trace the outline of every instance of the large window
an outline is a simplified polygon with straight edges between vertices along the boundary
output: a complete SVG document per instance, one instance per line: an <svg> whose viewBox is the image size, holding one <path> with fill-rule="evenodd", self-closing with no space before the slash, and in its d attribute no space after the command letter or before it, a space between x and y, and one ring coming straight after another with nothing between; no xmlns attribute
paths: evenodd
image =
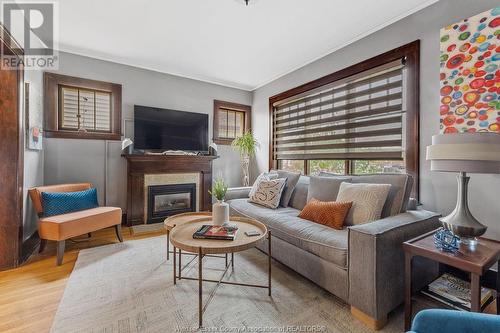
<svg viewBox="0 0 500 333"><path fill-rule="evenodd" d="M237 137L242 135L246 131L250 130L250 114L251 108L250 106L234 103L215 100L214 103L213 141L218 144L226 145L230 144Z"/></svg>
<svg viewBox="0 0 500 333"><path fill-rule="evenodd" d="M45 72L44 77L44 132L47 137L92 139L115 140L121 140L121 85L112 83L74 77Z"/></svg>
<svg viewBox="0 0 500 333"><path fill-rule="evenodd" d="M270 110L272 119L271 148L271 168L280 168L300 171L306 174L317 174L324 172L344 174L393 173L408 173L417 179L418 173L418 65L419 45L417 41L293 89L270 98ZM418 195L418 179L415 183L414 196Z"/></svg>

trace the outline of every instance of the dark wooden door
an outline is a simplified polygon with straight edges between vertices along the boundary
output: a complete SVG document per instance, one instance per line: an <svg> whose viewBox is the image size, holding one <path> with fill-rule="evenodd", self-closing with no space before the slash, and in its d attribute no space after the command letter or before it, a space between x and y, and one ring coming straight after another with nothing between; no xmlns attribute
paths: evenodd
<svg viewBox="0 0 500 333"><path fill-rule="evenodd" d="M11 70L0 68L0 270L17 266L21 253L22 239L23 165L23 142L21 98L23 79L23 68L21 66ZM6 31L0 25L1 58L8 56L17 56L15 52L9 47L11 38Z"/></svg>

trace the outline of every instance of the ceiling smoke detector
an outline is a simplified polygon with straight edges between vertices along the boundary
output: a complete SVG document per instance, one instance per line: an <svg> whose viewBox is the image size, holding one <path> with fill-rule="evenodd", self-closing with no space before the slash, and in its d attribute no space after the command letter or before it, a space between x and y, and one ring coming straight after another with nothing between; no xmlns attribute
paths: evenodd
<svg viewBox="0 0 500 333"><path fill-rule="evenodd" d="M235 0L239 3L246 5L246 6L255 4L258 1L256 0Z"/></svg>

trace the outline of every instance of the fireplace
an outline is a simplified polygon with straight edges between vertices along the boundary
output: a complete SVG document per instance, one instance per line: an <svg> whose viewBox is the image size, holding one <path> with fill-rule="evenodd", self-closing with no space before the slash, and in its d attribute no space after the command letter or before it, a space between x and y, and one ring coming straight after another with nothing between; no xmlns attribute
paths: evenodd
<svg viewBox="0 0 500 333"><path fill-rule="evenodd" d="M148 186L147 219L146 224L162 222L166 217L180 213L187 212L192 212L196 211L196 183L191 183L187 184L159 185Z"/></svg>

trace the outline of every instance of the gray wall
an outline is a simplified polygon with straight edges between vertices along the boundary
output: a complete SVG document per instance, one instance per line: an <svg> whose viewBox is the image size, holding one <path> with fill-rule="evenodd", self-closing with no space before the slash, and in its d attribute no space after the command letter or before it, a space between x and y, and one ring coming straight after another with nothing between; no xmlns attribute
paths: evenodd
<svg viewBox="0 0 500 333"><path fill-rule="evenodd" d="M44 151L40 151L27 149L27 142L25 142L24 159L24 181L23 192L24 196L23 205L23 240L29 238L37 229L37 217L32 205L31 200L29 200L27 190L32 187L42 184L44 180L43 175L43 161ZM29 107L32 121L36 118L42 119L43 109L43 72L36 70L25 70L25 82L30 83L29 100ZM23 118L25 131L28 131L26 120L27 115L24 113ZM27 135L24 139L27 140Z"/></svg>
<svg viewBox="0 0 500 333"><path fill-rule="evenodd" d="M421 198L424 208L446 214L452 210L456 201L456 182L453 174L430 172L430 165L425 159L425 147L431 143L431 137L439 132L439 33L440 28L495 7L499 5L498 0L443 0L414 14L352 44L326 56L254 91L252 120L254 133L263 146L257 158L257 168L254 173L268 169L268 98L273 95L354 64L417 39L421 39L421 81L420 85L421 125L420 137L421 153L420 160L421 172L420 176ZM500 175L487 175L473 174L470 180L470 204L473 214L489 227L486 236L500 240L500 206L498 200L500 185Z"/></svg>
<svg viewBox="0 0 500 333"><path fill-rule="evenodd" d="M216 99L250 105L252 101L252 92L235 89L124 65L61 52L58 73L68 75L122 84L122 118L132 120L134 104L196 112L209 114L209 137L212 137L213 100ZM45 184L87 181L92 182L98 189L100 203L126 208L126 162L121 156L121 142L115 141L56 139L45 140L44 152ZM230 146L219 146L219 159L215 160L213 172L214 177L222 176L230 186L241 186L239 164L239 155ZM121 131L128 136L133 135L133 123L127 120Z"/></svg>

